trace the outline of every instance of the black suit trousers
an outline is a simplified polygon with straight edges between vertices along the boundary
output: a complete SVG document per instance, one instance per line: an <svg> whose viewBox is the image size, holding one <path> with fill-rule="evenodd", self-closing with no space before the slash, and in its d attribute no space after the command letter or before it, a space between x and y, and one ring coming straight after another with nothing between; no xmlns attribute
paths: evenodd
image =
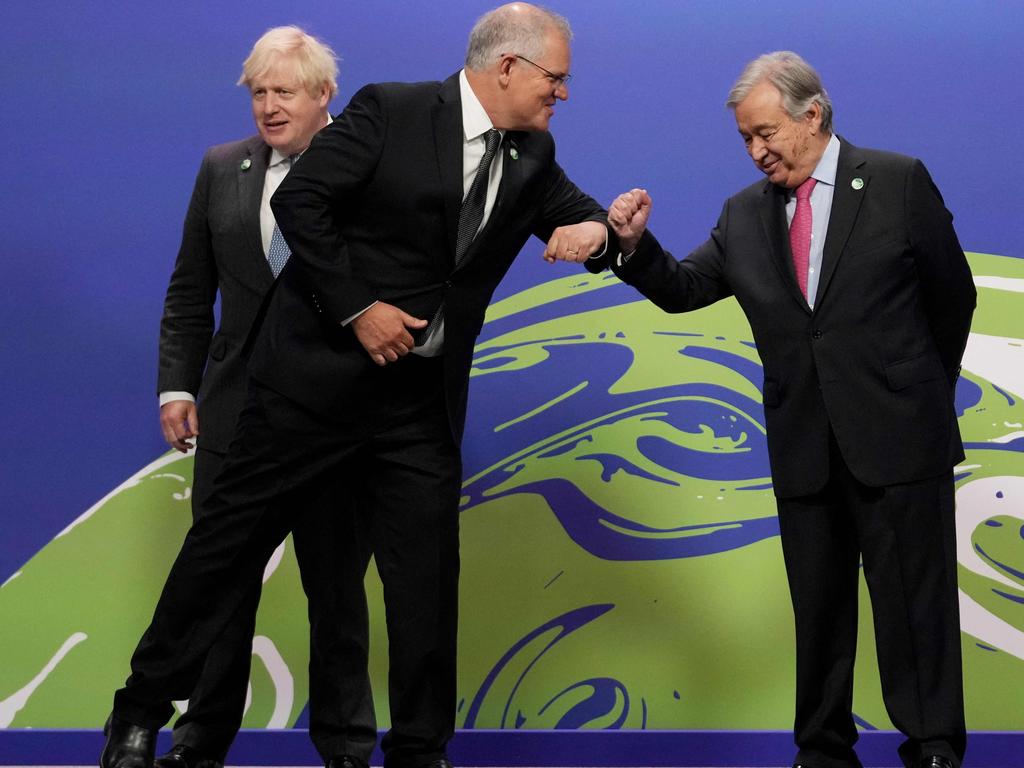
<svg viewBox="0 0 1024 768"><path fill-rule="evenodd" d="M224 757L242 721L249 677L253 637L260 592L260 584L247 592L237 611L235 620L229 622L207 656L201 676L188 699L188 709L175 723L173 739L175 744L188 745L212 757ZM193 523L202 516L213 485L213 478L219 473L223 460L223 453L197 448L194 460L192 499Z"/></svg>
<svg viewBox="0 0 1024 768"><path fill-rule="evenodd" d="M208 653L245 604L246 595L260 586L263 569L272 552L326 488L350 488L372 517L371 539L384 587L389 641L389 687L392 727L383 744L388 765L395 768L441 757L454 730L458 560L458 501L462 467L444 405L443 360L408 357L380 369L367 362L371 401L359 403L328 419L253 381L234 439L201 518L194 523L171 570L150 625L132 657L132 675L114 697L114 715L147 728L159 728L172 713L171 701L188 697L201 675ZM311 685L313 691L324 690L323 680ZM357 663L365 675L365 657Z"/></svg>
<svg viewBox="0 0 1024 768"><path fill-rule="evenodd" d="M303 587L307 596L310 625L310 737L325 760L336 754L350 754L368 761L376 741L376 723L366 661L368 650L368 620L363 582L371 552L368 522L364 505L357 503L344 488L329 488L304 509L292 532ZM212 757L225 755L243 719L260 585L247 591L237 611L207 655L200 679L189 697L187 710L174 724L173 743L184 744ZM207 512L215 480L223 465L224 453L199 448L195 453L192 501L194 520Z"/></svg>
<svg viewBox="0 0 1024 768"><path fill-rule="evenodd" d="M853 677L858 620L859 566L862 562L871 601L883 698L892 723L908 738L899 751L906 766L917 766L921 756L942 754L959 766L965 747L965 736L952 473L918 482L882 487L864 486L849 472L832 435L830 440L829 479L824 489L810 496L778 499L780 532L796 623L797 694L794 733L799 752L795 763L832 768L860 766L852 748L858 736L853 718Z"/></svg>

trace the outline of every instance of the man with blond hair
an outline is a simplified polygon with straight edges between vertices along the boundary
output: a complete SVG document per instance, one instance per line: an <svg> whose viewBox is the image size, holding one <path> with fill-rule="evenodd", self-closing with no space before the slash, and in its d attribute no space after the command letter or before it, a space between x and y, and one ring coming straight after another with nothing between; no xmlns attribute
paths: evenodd
<svg viewBox="0 0 1024 768"><path fill-rule="evenodd" d="M337 63L332 49L295 26L269 29L253 46L238 84L249 89L257 136L212 147L203 158L185 220L181 245L167 292L160 336L158 384L161 428L170 446L184 452L196 438L192 506L195 521L204 515L211 488L223 462L245 396L245 364L241 349L262 301L287 255L276 246L281 239L268 201L315 133L329 123L328 104L336 93ZM294 529L295 551L308 600L311 629L310 658L310 735L327 762L336 753L368 761L377 735L366 667L367 620L363 581L370 548L343 489L329 488L305 501L303 515ZM251 585L206 658L200 678L188 696L187 711L175 722L172 750L155 761L156 768L219 768L243 718L260 584ZM219 327L215 328L214 305L219 293L222 308Z"/></svg>
<svg viewBox="0 0 1024 768"><path fill-rule="evenodd" d="M167 718L175 692L192 683L195 669L224 622L200 606L207 599L224 606L260 574L263 563L294 523L283 510L291 495L315 493L340 481L368 500L376 561L383 582L389 645L391 729L383 741L386 768L448 768L447 743L454 733L456 704L456 644L459 560L458 525L462 435L473 346L492 293L529 236L539 236L553 257L607 247L606 212L569 180L557 163L548 125L557 103L568 98L571 32L565 18L526 3L512 3L485 14L471 32L465 68L442 82L374 84L361 89L339 117L318 136L274 196L272 209L293 253L272 294L252 350L249 390L236 435L201 520L191 530L156 610L150 633L161 638L161 647L141 647L133 659L133 675L114 698L119 737L108 741L103 768L141 765L147 758L145 743ZM225 540L218 533L243 529L248 537ZM211 599L212 584L223 586Z"/></svg>

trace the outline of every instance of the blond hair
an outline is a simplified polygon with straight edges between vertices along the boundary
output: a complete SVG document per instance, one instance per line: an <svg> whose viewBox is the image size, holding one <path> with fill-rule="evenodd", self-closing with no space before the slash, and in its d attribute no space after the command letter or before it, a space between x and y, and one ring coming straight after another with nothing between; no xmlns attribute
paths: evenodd
<svg viewBox="0 0 1024 768"><path fill-rule="evenodd" d="M276 62L279 57L286 56L293 57L297 64L299 80L311 95L316 96L326 86L332 99L336 94L338 70L336 54L329 46L296 26L290 25L270 29L258 39L243 64L242 74L237 83L250 88L253 82L268 71Z"/></svg>

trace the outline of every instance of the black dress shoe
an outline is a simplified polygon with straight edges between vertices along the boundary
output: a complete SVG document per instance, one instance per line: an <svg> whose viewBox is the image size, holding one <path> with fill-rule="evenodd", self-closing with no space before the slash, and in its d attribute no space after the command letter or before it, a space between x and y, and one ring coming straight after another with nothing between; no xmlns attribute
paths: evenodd
<svg viewBox="0 0 1024 768"><path fill-rule="evenodd" d="M920 768L954 768L954 763L948 758L942 755L931 755L931 756L924 757L920 763Z"/></svg>
<svg viewBox="0 0 1024 768"><path fill-rule="evenodd" d="M170 751L153 762L153 768L223 768L223 761L206 755L191 746L178 744L172 747Z"/></svg>
<svg viewBox="0 0 1024 768"><path fill-rule="evenodd" d="M111 714L104 727L106 742L99 761L100 768L151 768L154 760L156 731L121 720Z"/></svg>
<svg viewBox="0 0 1024 768"><path fill-rule="evenodd" d="M446 758L440 758L423 764L417 767L419 768L453 768L453 764Z"/></svg>
<svg viewBox="0 0 1024 768"><path fill-rule="evenodd" d="M326 764L326 768L368 768L367 762L359 758L349 755L338 755L330 758Z"/></svg>

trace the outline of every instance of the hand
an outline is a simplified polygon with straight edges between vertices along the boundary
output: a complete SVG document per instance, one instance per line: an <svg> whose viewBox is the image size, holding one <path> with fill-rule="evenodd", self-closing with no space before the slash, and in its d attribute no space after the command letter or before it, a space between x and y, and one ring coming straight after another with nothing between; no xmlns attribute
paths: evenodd
<svg viewBox="0 0 1024 768"><path fill-rule="evenodd" d="M177 450L184 453L192 448L191 444L187 442L190 438L197 437L199 433L199 429L196 404L187 400L173 400L160 407L160 424L163 435L168 444Z"/></svg>
<svg viewBox="0 0 1024 768"><path fill-rule="evenodd" d="M414 340L408 329L418 330L428 326L428 321L411 316L395 306L379 301L353 320L351 325L360 343L377 365L383 366L390 362L394 362L411 351L414 346Z"/></svg>
<svg viewBox="0 0 1024 768"><path fill-rule="evenodd" d="M616 198L609 208L608 220L611 227L619 239L622 253L631 253L637 246L642 235L646 228L652 205L652 200L646 190L635 188L628 192L623 194Z"/></svg>
<svg viewBox="0 0 1024 768"><path fill-rule="evenodd" d="M548 241L544 255L544 259L549 263L553 263L558 260L580 263L586 261L592 254L600 252L605 246L607 239L607 229L603 223L596 221L586 221L577 224L559 227L554 230Z"/></svg>

